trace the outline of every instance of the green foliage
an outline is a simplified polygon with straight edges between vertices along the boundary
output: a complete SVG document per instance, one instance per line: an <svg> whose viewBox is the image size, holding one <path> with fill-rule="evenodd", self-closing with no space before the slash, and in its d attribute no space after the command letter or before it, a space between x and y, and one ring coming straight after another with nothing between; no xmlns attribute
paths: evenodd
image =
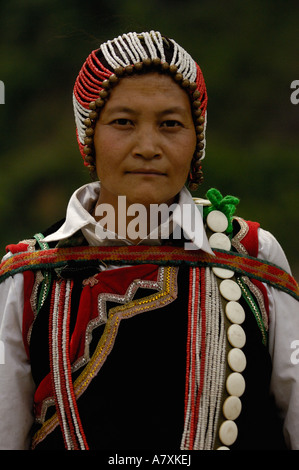
<svg viewBox="0 0 299 470"><path fill-rule="evenodd" d="M237 215L260 221L261 225L275 234L285 249L295 274L299 272L299 257L297 248L298 212L298 127L299 107L290 103L290 83L298 77L298 30L299 4L290 0L253 0L249 2L212 0L162 1L112 0L108 2L99 1L11 0L0 4L0 78L5 84L5 105L0 105L0 160L1 164L0 185L0 246L3 253L5 244L30 236L63 217L69 196L77 186L89 181L89 176L82 164L76 141L72 110L72 87L79 69L89 52L105 40L127 31L156 29L175 39L197 59L204 73L209 95L208 113L207 152L204 164L205 182L198 195L203 196L210 187L217 187L224 195L231 194L240 198Z"/></svg>

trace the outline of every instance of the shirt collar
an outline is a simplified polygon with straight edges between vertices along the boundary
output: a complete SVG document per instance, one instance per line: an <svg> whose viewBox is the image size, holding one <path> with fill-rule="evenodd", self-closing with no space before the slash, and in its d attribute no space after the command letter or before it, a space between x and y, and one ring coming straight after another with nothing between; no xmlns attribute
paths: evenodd
<svg viewBox="0 0 299 470"><path fill-rule="evenodd" d="M132 244L128 239L115 237L108 239L100 236L100 231L96 230L97 222L91 214L92 210L98 199L100 191L100 182L93 182L85 185L76 190L71 197L67 207L65 222L57 231L44 238L44 242L57 242L70 237L80 230L81 230L90 245L117 245ZM189 250L196 249L200 249L213 255L205 230L202 215L201 206L195 204L190 192L185 187L180 191L178 202L175 206L172 216L172 222L173 238L181 236L181 230L183 230L185 238L188 240L185 244L185 249ZM169 219L159 226L160 238L153 237L151 232L145 239L140 242L140 244L154 245L161 244L161 239L166 238L169 231Z"/></svg>
<svg viewBox="0 0 299 470"><path fill-rule="evenodd" d="M43 239L47 242L59 241L66 238L69 238L77 232L90 224L94 224L95 220L91 214L92 208L98 199L100 190L100 186L98 182L86 184L75 191L69 201L67 208L65 221L59 229Z"/></svg>

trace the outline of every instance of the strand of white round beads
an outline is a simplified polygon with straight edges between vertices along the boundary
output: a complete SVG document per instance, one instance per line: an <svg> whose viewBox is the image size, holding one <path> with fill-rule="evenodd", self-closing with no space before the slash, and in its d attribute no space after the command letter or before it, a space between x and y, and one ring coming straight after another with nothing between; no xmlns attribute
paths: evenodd
<svg viewBox="0 0 299 470"><path fill-rule="evenodd" d="M241 411L241 403L240 398L243 394L245 389L245 382L242 373L246 366L246 359L242 349L246 341L246 336L244 331L240 324L245 320L245 312L239 301L241 297L241 290L238 284L233 280L234 272L230 270L219 268L211 268L215 275L219 280L219 291L225 302L225 313L230 323L226 333L229 346L230 346L227 356L227 360L231 371L226 380L226 389L228 397L223 404L222 412L225 419L222 423L219 429L219 438L223 445L219 447L219 450L228 450L231 445L236 441L238 434L238 429L235 420L239 415ZM227 250L231 250L231 243L229 238L225 233L228 226L228 221L225 215L221 211L214 210L207 215L207 224L209 229L214 232L209 239L212 248Z"/></svg>
<svg viewBox="0 0 299 470"><path fill-rule="evenodd" d="M72 418L76 433L77 438L79 442L81 450L86 450L85 444L82 436L77 418L76 412L74 406L72 392L71 394L72 382L70 385L70 378L68 373L69 367L69 363L68 359L69 355L69 340L67 332L69 319L69 314L71 291L71 281L67 279L66 284L66 289L64 303L63 321L62 338L62 350L63 364L64 370L63 370L67 393L68 401L71 412Z"/></svg>
<svg viewBox="0 0 299 470"><path fill-rule="evenodd" d="M190 429L191 411L192 404L191 399L192 381L192 377L189 371L188 382L188 391L187 404L185 412L184 428L181 443L181 449L189 450L190 446ZM193 301L190 307L191 309L191 324L189 327L191 331L190 337L190 345L186 346L190 348L190 355L189 370L193 369L192 368L192 353L191 348L192 340L191 342L192 334L193 321L194 313L194 303ZM191 292L191 298L193 299L195 298L196 284L196 276L195 274L196 268L192 268L190 272L192 277Z"/></svg>
<svg viewBox="0 0 299 470"><path fill-rule="evenodd" d="M166 61L165 57L163 41L162 36L159 32L151 31L150 33L154 40L157 45L157 47L161 57L161 61L164 62Z"/></svg>
<svg viewBox="0 0 299 470"><path fill-rule="evenodd" d="M174 47L174 51L172 59L170 65L177 65L178 69L178 72L182 73L185 76L183 77L195 82L197 73L196 66L194 61L188 53L179 45L174 41L172 41Z"/></svg>
<svg viewBox="0 0 299 470"><path fill-rule="evenodd" d="M122 36L121 37L120 35L118 39L121 44L123 47L127 55L130 60L129 60L128 64L133 63L139 62L140 59L136 50L136 47L134 43L133 45L131 39L127 34Z"/></svg>
<svg viewBox="0 0 299 470"><path fill-rule="evenodd" d="M225 340L224 323L222 316L220 298L215 278L211 275L210 268L202 269L200 277L198 268L192 268L190 273L191 277L191 296L189 300L189 306L190 312L189 317L187 350L189 359L188 368L185 418L181 449L207 450L213 448L216 424L219 412L225 368ZM204 307L204 312L200 309Z"/></svg>
<svg viewBox="0 0 299 470"><path fill-rule="evenodd" d="M135 32L133 33L128 33L128 36L131 40L131 44L134 44L135 47L138 52L139 55L138 60L142 60L147 58L147 54L141 42L138 37L137 33Z"/></svg>
<svg viewBox="0 0 299 470"><path fill-rule="evenodd" d="M217 421L222 391L222 386L225 369L225 362L222 357L225 357L225 343L224 324L222 316L220 301L217 286L209 268L206 268L206 288L206 331L205 335L206 339L206 357L204 375L204 385L201 398L199 411L197 433L194 445L194 449L203 450L208 450L213 448L215 433L215 424Z"/></svg>
<svg viewBox="0 0 299 470"><path fill-rule="evenodd" d="M84 119L88 119L90 111L89 109L85 109L78 101L75 96L75 94L73 94L73 104L74 108L75 122L78 134L78 137L82 145L84 144L85 133L86 127L83 123ZM82 121L82 117L83 115L83 119Z"/></svg>
<svg viewBox="0 0 299 470"><path fill-rule="evenodd" d="M59 309L60 291L61 287L59 282L55 282L55 290L53 307L52 318L52 341L51 345L52 351L52 369L56 398L61 420L63 436L64 436L67 449L73 450L72 441L66 417L65 412L62 393L61 388L60 373L59 360L59 351L58 340L59 336L58 331L58 319Z"/></svg>
<svg viewBox="0 0 299 470"><path fill-rule="evenodd" d="M101 48L105 58L110 66L114 68L118 67L120 65L124 67L130 63L128 58L126 54L125 54L121 44L120 43L120 38L119 36L112 44L112 41L108 41L107 43L102 45ZM113 46L114 44L118 49L120 53L120 56L116 54L115 50Z"/></svg>
<svg viewBox="0 0 299 470"><path fill-rule="evenodd" d="M157 50L153 41L150 33L143 33L144 40L147 47L149 51L149 58L152 59L158 57Z"/></svg>

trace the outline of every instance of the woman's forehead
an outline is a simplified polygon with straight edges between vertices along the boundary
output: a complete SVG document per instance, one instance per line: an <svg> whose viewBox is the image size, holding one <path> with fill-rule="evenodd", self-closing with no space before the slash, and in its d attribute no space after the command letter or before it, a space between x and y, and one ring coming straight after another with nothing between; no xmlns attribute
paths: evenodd
<svg viewBox="0 0 299 470"><path fill-rule="evenodd" d="M107 103L111 105L117 102L128 102L133 105L135 101L141 98L154 100L154 102L161 101L169 102L169 106L174 106L175 103L190 108L190 100L187 92L180 87L170 76L154 72L141 75L135 75L130 77L126 77L120 80L116 87L112 91L109 99Z"/></svg>

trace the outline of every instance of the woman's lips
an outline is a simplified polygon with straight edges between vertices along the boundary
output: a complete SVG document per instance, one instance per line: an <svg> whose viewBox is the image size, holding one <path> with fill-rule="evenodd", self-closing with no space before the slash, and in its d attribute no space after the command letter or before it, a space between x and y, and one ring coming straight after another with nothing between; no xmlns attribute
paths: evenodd
<svg viewBox="0 0 299 470"><path fill-rule="evenodd" d="M145 169L141 168L143 169L136 169L128 171L127 172L127 173L132 174L141 174L152 175L156 175L165 176L166 173L163 172L158 170L152 169Z"/></svg>

